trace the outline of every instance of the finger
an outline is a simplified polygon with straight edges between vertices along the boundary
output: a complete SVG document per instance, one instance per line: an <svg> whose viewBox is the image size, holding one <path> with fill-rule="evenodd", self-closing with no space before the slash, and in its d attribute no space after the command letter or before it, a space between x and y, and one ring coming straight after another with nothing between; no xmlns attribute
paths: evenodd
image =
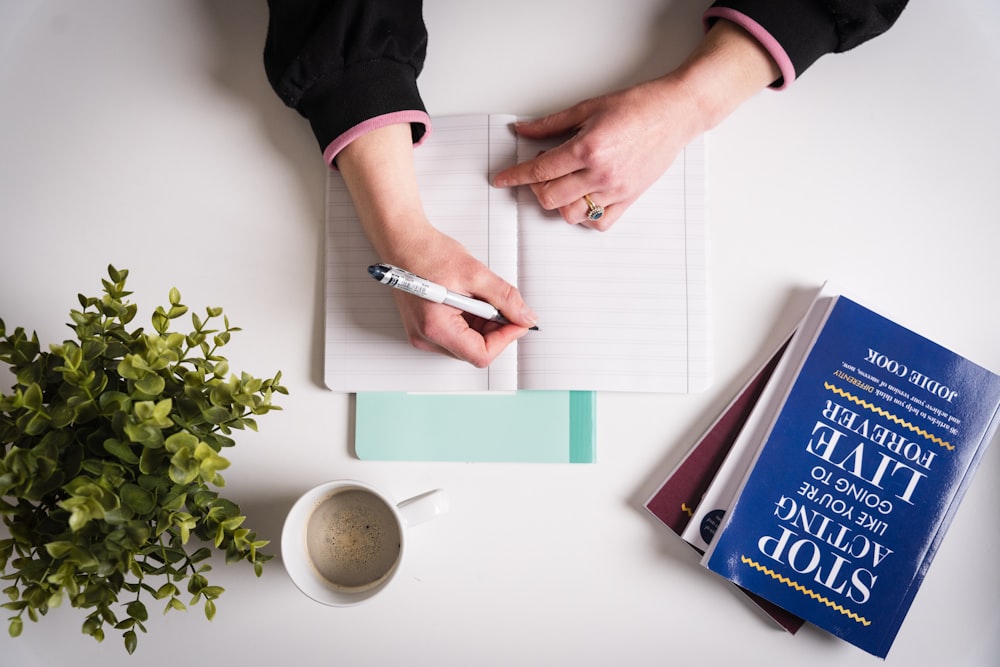
<svg viewBox="0 0 1000 667"><path fill-rule="evenodd" d="M527 333L528 327L520 324L508 324L485 320L446 306L418 302L411 312L412 319L405 321L409 342L414 348L424 351L438 353L467 362L479 368L486 367L514 340ZM512 304L523 303L518 295L516 299L509 299ZM412 295L401 295L415 299Z"/></svg>
<svg viewBox="0 0 1000 667"><path fill-rule="evenodd" d="M438 353L464 361L480 367L487 365L493 359L487 355L487 349L482 334L472 328L460 312L445 306L435 306L428 309L425 317L414 322L412 327L406 327L411 346L422 351Z"/></svg>
<svg viewBox="0 0 1000 667"><path fill-rule="evenodd" d="M458 318L465 322L465 327L458 327L449 335L439 341L442 348L449 354L467 362L478 368L485 368L512 342L527 333L527 329L518 325L487 323L491 326L484 327L485 334L469 326L463 318Z"/></svg>
<svg viewBox="0 0 1000 667"><path fill-rule="evenodd" d="M605 213L598 220L591 220L584 215L584 220L578 224L582 226L601 232L609 230L621 216L621 206L616 206L605 208Z"/></svg>
<svg viewBox="0 0 1000 667"><path fill-rule="evenodd" d="M604 205L604 214L594 221L588 217L589 209L585 201L579 208L574 205L572 213L569 214L582 226L598 231L607 231L623 216L632 201L626 201L624 202L617 202L612 205ZM599 195L591 195L591 199L596 203L600 202Z"/></svg>
<svg viewBox="0 0 1000 667"><path fill-rule="evenodd" d="M610 201L610 195L605 195L598 192L588 195L594 206L593 212L585 197L578 194L582 191L586 192L585 187L576 186L572 189L573 195L557 199L551 190L546 190L545 184L530 186L541 205L548 210L557 210L566 222L573 224L584 224L588 226L593 226L609 215L611 208L610 204L602 205L598 202ZM558 205L550 206L545 204L549 201L553 201Z"/></svg>
<svg viewBox="0 0 1000 667"><path fill-rule="evenodd" d="M508 321L522 329L528 329L537 325L537 316L526 303L518 290L498 276L491 272L483 275L482 282L477 287L473 296L493 305ZM482 331L489 331L486 327Z"/></svg>
<svg viewBox="0 0 1000 667"><path fill-rule="evenodd" d="M496 176L493 183L494 187L510 187L535 183L540 183L558 178L582 169L585 165L583 161L572 149L572 138L570 140L532 159L523 162L502 171Z"/></svg>
<svg viewBox="0 0 1000 667"><path fill-rule="evenodd" d="M518 134L527 138L542 139L577 130L583 123L589 115L582 102L569 108L540 118L521 121L515 123L515 130Z"/></svg>
<svg viewBox="0 0 1000 667"><path fill-rule="evenodd" d="M580 193L589 192L593 185L585 176L586 171L577 171L556 179L543 182L530 184L529 186L542 208L546 210L562 209L568 207L581 208L575 204L581 204L584 210L588 210ZM578 217L577 221L583 219Z"/></svg>

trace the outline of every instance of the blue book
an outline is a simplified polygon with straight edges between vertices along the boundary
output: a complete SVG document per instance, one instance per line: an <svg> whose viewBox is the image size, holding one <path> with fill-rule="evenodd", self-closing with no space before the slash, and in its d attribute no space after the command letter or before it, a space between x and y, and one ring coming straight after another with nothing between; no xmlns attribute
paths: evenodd
<svg viewBox="0 0 1000 667"><path fill-rule="evenodd" d="M757 449L756 457L704 555L703 564L740 586L876 656L885 658L976 468L997 427L1000 410L1000 376L993 373L840 295L814 307L826 308L825 321L802 358Z"/></svg>
<svg viewBox="0 0 1000 667"><path fill-rule="evenodd" d="M357 394L355 406L355 454L362 460L568 463L593 463L596 455L596 391L523 391L504 393L436 394L392 392L362 392Z"/></svg>

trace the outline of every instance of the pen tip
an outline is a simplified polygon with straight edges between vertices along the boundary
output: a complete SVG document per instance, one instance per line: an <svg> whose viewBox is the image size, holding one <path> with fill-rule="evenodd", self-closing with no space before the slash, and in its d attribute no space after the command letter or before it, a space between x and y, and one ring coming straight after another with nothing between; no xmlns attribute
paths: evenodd
<svg viewBox="0 0 1000 667"><path fill-rule="evenodd" d="M540 328L536 325L529 328L530 331L538 331L539 329Z"/></svg>
<svg viewBox="0 0 1000 667"><path fill-rule="evenodd" d="M368 266L368 272L373 279L380 280L384 277L385 273L383 266L378 264Z"/></svg>

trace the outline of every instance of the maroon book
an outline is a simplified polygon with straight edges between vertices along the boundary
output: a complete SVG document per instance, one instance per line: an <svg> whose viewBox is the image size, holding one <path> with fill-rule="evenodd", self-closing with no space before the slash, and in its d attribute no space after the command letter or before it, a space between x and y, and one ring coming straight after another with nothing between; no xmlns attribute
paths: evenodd
<svg viewBox="0 0 1000 667"><path fill-rule="evenodd" d="M742 388L718 418L697 441L683 459L645 503L646 510L678 535L682 535L698 504L711 483L773 372L786 347L787 340ZM793 634L802 626L803 620L768 601L751 593L743 591L761 610L782 628Z"/></svg>

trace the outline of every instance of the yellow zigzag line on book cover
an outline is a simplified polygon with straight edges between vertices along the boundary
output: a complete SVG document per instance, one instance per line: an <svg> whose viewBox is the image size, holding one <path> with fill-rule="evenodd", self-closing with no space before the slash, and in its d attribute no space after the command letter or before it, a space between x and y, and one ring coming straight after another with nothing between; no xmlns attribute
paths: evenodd
<svg viewBox="0 0 1000 667"><path fill-rule="evenodd" d="M777 573L765 566L760 564L744 555L741 555L741 562L798 591L818 601L865 626L869 626L871 622L858 614L801 585L785 576Z"/></svg>
<svg viewBox="0 0 1000 667"><path fill-rule="evenodd" d="M828 382L824 382L824 388L853 402L902 426L949 450L954 450L954 445L899 417L869 402L859 398L843 390Z"/></svg>
<svg viewBox="0 0 1000 667"><path fill-rule="evenodd" d="M681 510L686 513L689 517L693 517L694 513L693 509L687 506L686 503L682 502L681 506Z"/></svg>

